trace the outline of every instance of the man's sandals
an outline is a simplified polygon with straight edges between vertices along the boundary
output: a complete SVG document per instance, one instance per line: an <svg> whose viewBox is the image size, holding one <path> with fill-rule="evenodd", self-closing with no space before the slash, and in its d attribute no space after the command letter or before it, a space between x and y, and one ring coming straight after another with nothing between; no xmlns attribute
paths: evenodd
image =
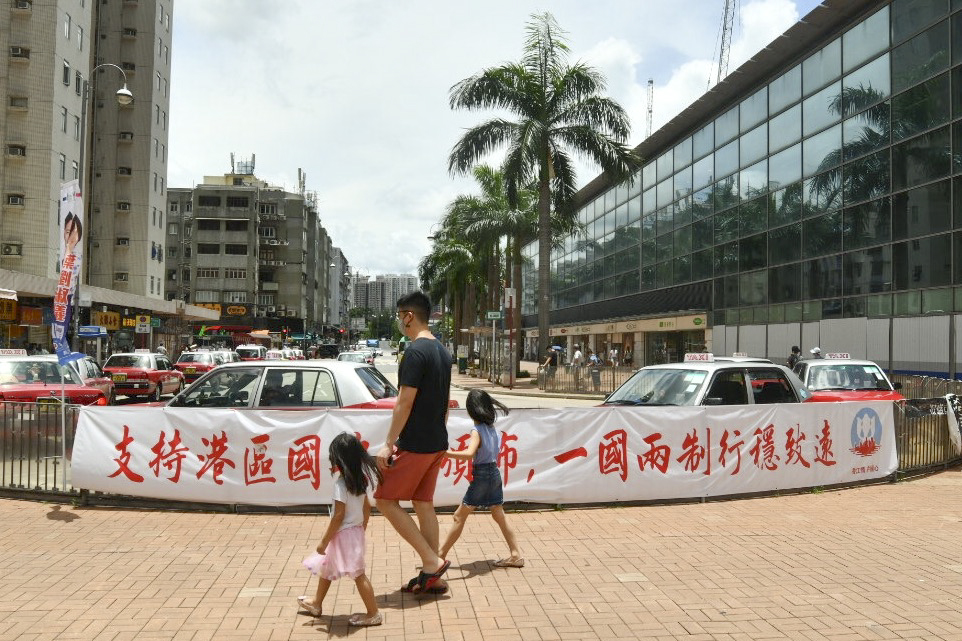
<svg viewBox="0 0 962 641"><path fill-rule="evenodd" d="M410 580L406 585L401 588L402 592L417 594L444 594L449 590L446 584L437 585L442 576L449 568L451 564L447 559L435 573L428 573L421 571L418 576Z"/></svg>

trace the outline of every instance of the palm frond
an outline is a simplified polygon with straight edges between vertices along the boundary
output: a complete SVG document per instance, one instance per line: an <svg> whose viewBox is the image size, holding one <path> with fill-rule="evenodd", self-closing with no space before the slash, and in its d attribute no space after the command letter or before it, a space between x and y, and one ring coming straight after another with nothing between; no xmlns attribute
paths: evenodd
<svg viewBox="0 0 962 641"><path fill-rule="evenodd" d="M456 174L462 174L468 171L479 161L491 152L496 150L509 143L514 137L517 127L515 123L501 119L494 119L468 130L451 151L449 159L449 172Z"/></svg>

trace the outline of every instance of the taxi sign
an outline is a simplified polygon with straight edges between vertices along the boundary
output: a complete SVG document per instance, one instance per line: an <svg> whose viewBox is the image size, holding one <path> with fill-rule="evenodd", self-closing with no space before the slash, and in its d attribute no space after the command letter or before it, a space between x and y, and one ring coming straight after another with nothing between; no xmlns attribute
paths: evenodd
<svg viewBox="0 0 962 641"><path fill-rule="evenodd" d="M750 355L746 352L734 352L732 355L733 358L746 358Z"/></svg>
<svg viewBox="0 0 962 641"><path fill-rule="evenodd" d="M5 356L26 356L28 352L24 349L0 349L0 355Z"/></svg>
<svg viewBox="0 0 962 641"><path fill-rule="evenodd" d="M826 359L849 359L851 358L849 353L827 353L825 356Z"/></svg>
<svg viewBox="0 0 962 641"><path fill-rule="evenodd" d="M151 350L144 348L138 348L134 350L134 353L151 353Z"/></svg>
<svg viewBox="0 0 962 641"><path fill-rule="evenodd" d="M686 353L684 359L685 362L714 362L714 357L712 353Z"/></svg>

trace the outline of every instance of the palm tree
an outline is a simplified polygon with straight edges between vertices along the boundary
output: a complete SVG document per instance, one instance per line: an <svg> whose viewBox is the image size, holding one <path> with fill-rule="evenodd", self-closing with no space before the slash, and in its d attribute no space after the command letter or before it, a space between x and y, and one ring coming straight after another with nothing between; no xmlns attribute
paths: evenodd
<svg viewBox="0 0 962 641"><path fill-rule="evenodd" d="M452 339L456 353L457 347L461 342L460 329L464 324L464 319L469 317L471 326L477 313L477 308L474 293L483 280L483 273L480 263L468 245L449 234L437 234L430 253L419 262L419 277L423 289L427 291L432 300L446 300L450 297L452 301L451 307L454 318L454 335Z"/></svg>
<svg viewBox="0 0 962 641"><path fill-rule="evenodd" d="M573 65L567 63L568 48L563 32L549 13L533 16L527 26L527 34L522 61L486 69L452 87L450 101L452 109L506 109L517 117L515 121L494 118L467 131L454 147L449 158L449 170L456 174L464 174L491 152L507 147L503 168L508 203L516 210L520 192L529 185L536 185L538 196L539 253L538 272L538 306L539 354L547 350L550 303L549 266L552 235L551 210L567 218L576 215L571 206L577 187L571 152L593 159L618 182L640 167L641 161L625 143L630 131L629 119L623 109L614 100L599 95L605 88L605 80L597 71L580 62Z"/></svg>

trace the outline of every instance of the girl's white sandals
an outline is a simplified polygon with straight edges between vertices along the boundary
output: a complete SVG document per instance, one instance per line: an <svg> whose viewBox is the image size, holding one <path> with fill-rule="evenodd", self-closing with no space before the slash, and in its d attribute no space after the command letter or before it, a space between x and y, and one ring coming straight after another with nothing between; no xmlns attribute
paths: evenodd
<svg viewBox="0 0 962 641"><path fill-rule="evenodd" d="M318 617L322 616L322 609L308 602L310 597L305 595L297 596L297 601L299 605L302 609L307 611L310 615L314 617Z"/></svg>
<svg viewBox="0 0 962 641"><path fill-rule="evenodd" d="M354 615L349 620L349 625L357 627L368 626L376 626L381 625L383 621L381 613L380 612L368 618L363 615Z"/></svg>

